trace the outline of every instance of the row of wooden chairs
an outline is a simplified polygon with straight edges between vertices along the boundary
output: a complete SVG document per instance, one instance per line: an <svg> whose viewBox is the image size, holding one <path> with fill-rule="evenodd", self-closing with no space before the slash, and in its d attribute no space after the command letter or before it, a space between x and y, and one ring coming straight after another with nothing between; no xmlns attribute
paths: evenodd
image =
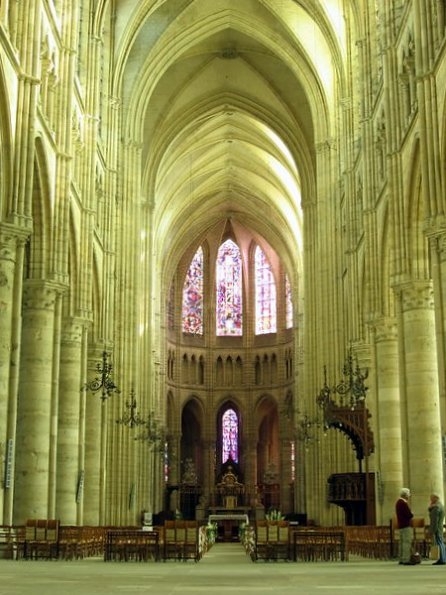
<svg viewBox="0 0 446 595"><path fill-rule="evenodd" d="M28 519L25 524L24 539L17 542L17 557L28 559L53 559L58 558L59 554L58 548L59 536L59 521L56 519Z"/></svg>
<svg viewBox="0 0 446 595"><path fill-rule="evenodd" d="M349 553L363 557L384 560L392 558L392 536L389 526L347 526L345 531Z"/></svg>
<svg viewBox="0 0 446 595"><path fill-rule="evenodd" d="M253 550L251 554L253 561L262 560L268 561L272 560L276 561L281 559L287 561L290 557L289 524L287 521L277 521L257 520L255 527L255 541Z"/></svg>
<svg viewBox="0 0 446 595"><path fill-rule="evenodd" d="M81 559L91 557L103 555L105 544L107 531L115 527L97 526L87 526L61 525L59 531L59 558L67 560Z"/></svg>
<svg viewBox="0 0 446 595"><path fill-rule="evenodd" d="M206 532L204 527L200 527L198 521L174 520L176 521L167 520L163 527L159 527L160 535L160 540L162 551L162 557L164 561L169 560L179 560L186 561L190 559L197 561L201 558L206 548Z"/></svg>
<svg viewBox="0 0 446 595"><path fill-rule="evenodd" d="M23 544L25 539L25 527L22 525L19 526L15 525L0 525L0 558L9 559L16 559L18 556L19 544Z"/></svg>
<svg viewBox="0 0 446 595"><path fill-rule="evenodd" d="M292 535L291 556L293 561L348 561L348 552L345 531L339 528L303 528L293 530Z"/></svg>
<svg viewBox="0 0 446 595"><path fill-rule="evenodd" d="M127 530L123 529L107 530L104 552L104 561L142 561L146 562L150 560L159 561L159 531L149 531L138 529Z"/></svg>
<svg viewBox="0 0 446 595"><path fill-rule="evenodd" d="M0 528L0 553L2 557L29 559L61 559L70 560L103 555L105 561L116 560L180 560L185 561L190 559L198 561L208 547L206 528L195 521L166 521L164 526L155 527L153 531L144 531L135 526L122 527L110 526L74 526L60 525L59 521L51 519L29 519L24 526L4 526Z"/></svg>

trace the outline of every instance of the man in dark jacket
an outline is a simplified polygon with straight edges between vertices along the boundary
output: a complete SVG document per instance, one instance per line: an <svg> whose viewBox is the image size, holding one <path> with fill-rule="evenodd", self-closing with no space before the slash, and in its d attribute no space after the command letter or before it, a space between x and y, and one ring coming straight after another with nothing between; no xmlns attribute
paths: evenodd
<svg viewBox="0 0 446 595"><path fill-rule="evenodd" d="M446 564L446 550L443 538L444 511L444 507L437 494L432 494L430 497L429 513L430 521L430 527L429 529L432 536L432 540L434 544L438 545L439 549L439 559L433 564L438 565L442 565Z"/></svg>
<svg viewBox="0 0 446 595"><path fill-rule="evenodd" d="M411 560L411 551L413 535L413 529L411 525L411 522L413 515L408 502L410 497L410 490L407 488L403 488L400 493L400 497L397 501L395 507L396 514L399 532L399 564L408 565L415 564Z"/></svg>

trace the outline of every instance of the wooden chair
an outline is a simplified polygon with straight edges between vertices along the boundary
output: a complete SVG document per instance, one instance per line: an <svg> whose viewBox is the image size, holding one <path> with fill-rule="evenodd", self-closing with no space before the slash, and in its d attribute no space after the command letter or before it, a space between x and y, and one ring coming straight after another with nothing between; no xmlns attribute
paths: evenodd
<svg viewBox="0 0 446 595"><path fill-rule="evenodd" d="M429 554L428 539L426 532L426 530L424 518L415 518L415 516L412 520L413 534L413 546L416 552L418 552L423 558L427 558Z"/></svg>
<svg viewBox="0 0 446 595"><path fill-rule="evenodd" d="M256 560L262 559L266 560L269 558L268 545L268 527L266 521L257 521L255 529L255 546L253 559Z"/></svg>
<svg viewBox="0 0 446 595"><path fill-rule="evenodd" d="M183 550L183 560L193 559L196 563L201 557L201 553L199 547L199 530L197 521L186 521L186 532Z"/></svg>

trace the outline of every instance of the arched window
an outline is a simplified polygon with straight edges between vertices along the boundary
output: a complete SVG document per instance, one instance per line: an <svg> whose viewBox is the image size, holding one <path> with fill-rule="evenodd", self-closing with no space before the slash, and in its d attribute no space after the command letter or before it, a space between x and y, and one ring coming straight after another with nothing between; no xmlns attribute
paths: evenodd
<svg viewBox="0 0 446 595"><path fill-rule="evenodd" d="M187 272L183 287L182 314L182 333L199 335L203 335L203 252L200 246L194 256Z"/></svg>
<svg viewBox="0 0 446 595"><path fill-rule="evenodd" d="M216 332L217 336L242 336L242 268L240 251L236 244L231 240L227 240L219 248L216 265Z"/></svg>
<svg viewBox="0 0 446 595"><path fill-rule="evenodd" d="M285 278L285 287L286 309L286 328L292 328L293 324L293 308L292 297L291 286L288 275L286 273Z"/></svg>
<svg viewBox="0 0 446 595"><path fill-rule="evenodd" d="M256 327L256 334L276 333L276 288L271 266L262 249L257 245L255 252L255 272L256 320L255 329Z"/></svg>
<svg viewBox="0 0 446 595"><path fill-rule="evenodd" d="M238 417L236 412L232 408L228 408L224 413L222 417L222 464L226 463L230 459L238 464Z"/></svg>

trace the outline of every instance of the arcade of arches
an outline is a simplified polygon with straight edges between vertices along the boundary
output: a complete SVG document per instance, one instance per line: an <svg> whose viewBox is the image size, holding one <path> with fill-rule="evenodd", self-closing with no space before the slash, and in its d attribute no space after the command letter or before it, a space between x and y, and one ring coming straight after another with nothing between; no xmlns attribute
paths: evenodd
<svg viewBox="0 0 446 595"><path fill-rule="evenodd" d="M429 493L444 493L446 391L446 183L446 3L427 0L236 0L0 0L0 524L22 523L28 518L58 518L64 524L139 524L143 512L206 519L211 512L234 510L260 519L271 509L323 525L388 523L401 486L411 487L415 515L426 516Z"/></svg>

